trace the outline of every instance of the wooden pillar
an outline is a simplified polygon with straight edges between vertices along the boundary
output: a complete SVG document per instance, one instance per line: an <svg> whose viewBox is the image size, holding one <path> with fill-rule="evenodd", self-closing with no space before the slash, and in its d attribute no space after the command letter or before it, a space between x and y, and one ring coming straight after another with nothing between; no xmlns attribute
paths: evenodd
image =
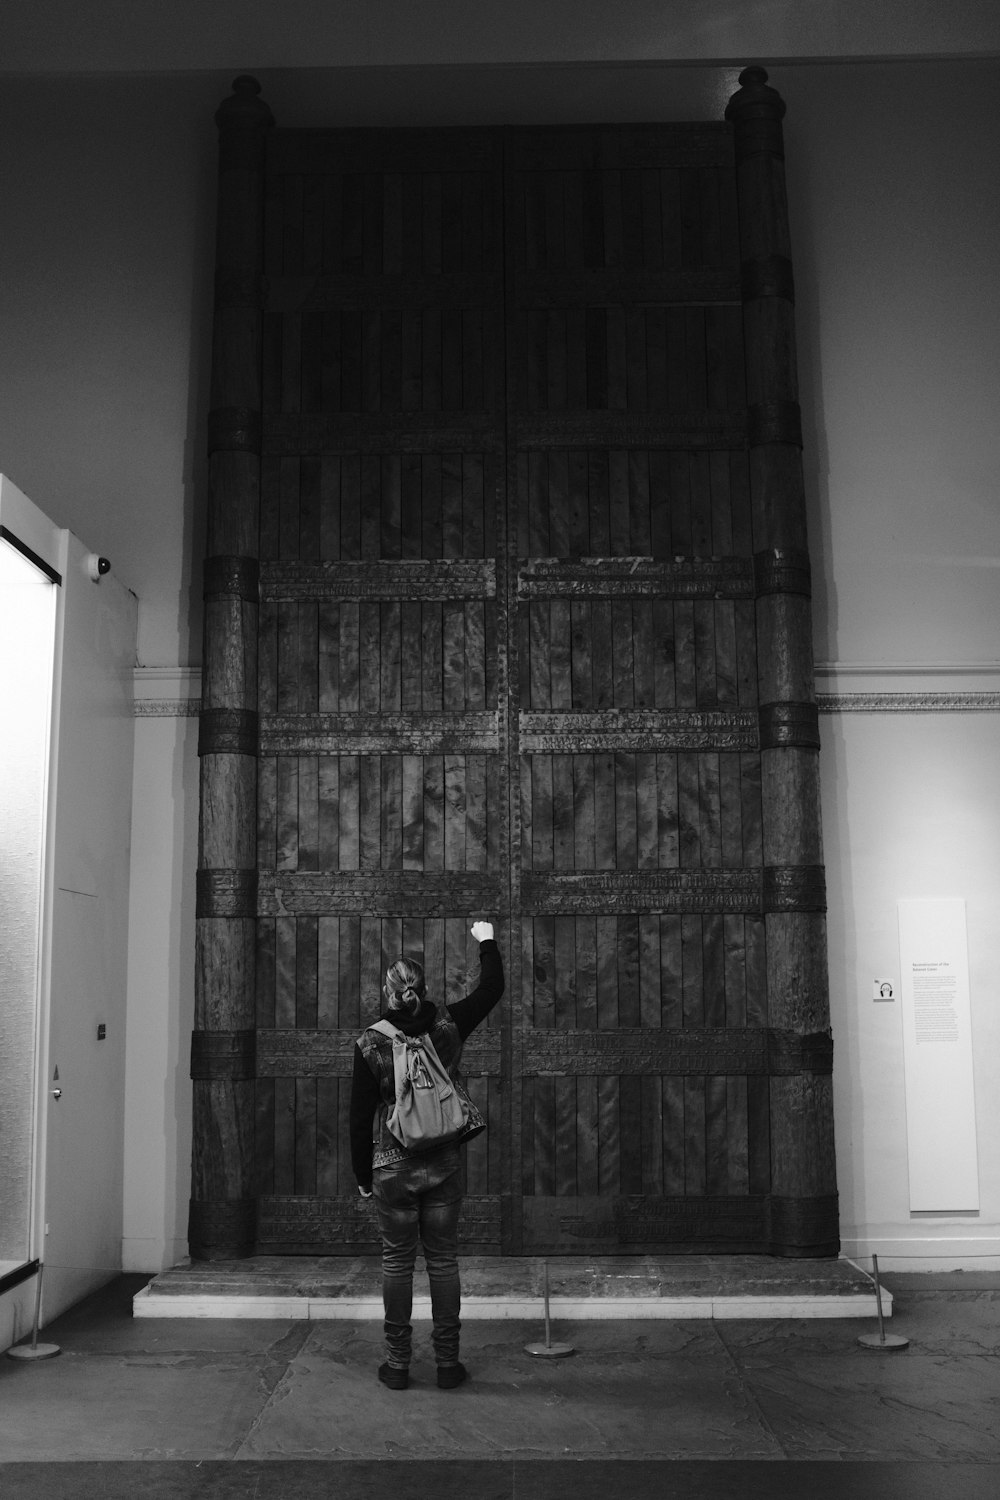
<svg viewBox="0 0 1000 1500"><path fill-rule="evenodd" d="M196 996L191 1058L194 1100L192 1186L189 1226L190 1255L198 1259L218 1259L250 1255L255 1243L254 1149L257 708L258 529L259 525L264 154L266 133L273 121L255 80L242 76L216 114L220 143L215 305L209 445L208 535L206 544L203 691L199 738L201 786L196 938Z"/></svg>
<svg viewBox="0 0 1000 1500"><path fill-rule="evenodd" d="M813 679L811 613L794 324L794 291L785 190L782 121L786 107L760 67L745 68L725 114L734 127L740 226L751 492L753 504L765 870L763 891L766 929L769 1027L808 1039L806 1069L771 1075L771 1237L773 1253L790 1255L837 1254L839 1241L833 1134L832 1075L818 764L819 734Z"/></svg>

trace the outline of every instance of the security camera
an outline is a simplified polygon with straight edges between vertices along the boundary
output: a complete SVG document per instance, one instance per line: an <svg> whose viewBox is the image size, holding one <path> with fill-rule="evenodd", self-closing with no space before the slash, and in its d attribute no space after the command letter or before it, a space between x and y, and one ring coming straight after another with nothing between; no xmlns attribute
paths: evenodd
<svg viewBox="0 0 1000 1500"><path fill-rule="evenodd" d="M87 559L87 569L88 575L93 582L97 583L110 571L111 565L110 560L106 557L95 554L90 554Z"/></svg>

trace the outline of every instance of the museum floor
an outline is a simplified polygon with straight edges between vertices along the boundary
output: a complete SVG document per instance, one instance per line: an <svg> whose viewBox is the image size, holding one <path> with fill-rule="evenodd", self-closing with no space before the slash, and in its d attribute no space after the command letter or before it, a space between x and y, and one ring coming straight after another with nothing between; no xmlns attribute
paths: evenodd
<svg viewBox="0 0 1000 1500"><path fill-rule="evenodd" d="M911 1340L907 1349L893 1354L859 1348L857 1334L876 1330L874 1321L852 1318L557 1320L551 1337L575 1346L571 1358L532 1359L523 1346L542 1337L541 1319L466 1320L462 1351L472 1379L454 1392L436 1389L425 1322L417 1321L412 1385L394 1393L377 1383L381 1329L373 1319L132 1318L132 1300L147 1278L126 1275L51 1324L41 1336L63 1350L56 1358L32 1363L0 1359L0 1495L5 1500L136 1500L382 1500L591 1500L705 1500L709 1497L828 1500L997 1500L1000 1483L1000 1274L884 1275L895 1300L890 1330Z"/></svg>

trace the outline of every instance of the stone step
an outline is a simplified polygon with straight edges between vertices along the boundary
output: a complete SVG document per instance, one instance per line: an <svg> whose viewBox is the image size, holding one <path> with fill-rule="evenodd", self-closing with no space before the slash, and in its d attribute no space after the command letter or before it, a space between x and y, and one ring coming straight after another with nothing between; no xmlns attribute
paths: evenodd
<svg viewBox="0 0 1000 1500"><path fill-rule="evenodd" d="M548 1257L550 1315L565 1319L876 1318L875 1286L872 1277L848 1259L792 1260L762 1256ZM134 1316L144 1318L381 1319L381 1259L376 1255L351 1257L259 1256L236 1261L186 1262L158 1274L133 1300ZM501 1258L470 1256L461 1258L464 1319L532 1319L542 1315L546 1260L542 1257ZM418 1258L414 1287L414 1317L430 1317L423 1262ZM883 1316L891 1316L892 1296L882 1287Z"/></svg>

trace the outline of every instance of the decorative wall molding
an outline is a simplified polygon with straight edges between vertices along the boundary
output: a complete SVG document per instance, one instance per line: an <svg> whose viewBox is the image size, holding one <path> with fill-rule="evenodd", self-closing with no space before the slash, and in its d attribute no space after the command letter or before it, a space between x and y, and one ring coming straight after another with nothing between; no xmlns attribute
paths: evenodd
<svg viewBox="0 0 1000 1500"><path fill-rule="evenodd" d="M820 713L937 713L1000 712L1000 662L964 662L921 664L856 664L833 662L816 663L817 702Z"/></svg>
<svg viewBox="0 0 1000 1500"><path fill-rule="evenodd" d="M135 668L133 675L133 700L135 717L165 718L180 717L197 717L201 706L201 669L188 667L155 667L151 668Z"/></svg>

